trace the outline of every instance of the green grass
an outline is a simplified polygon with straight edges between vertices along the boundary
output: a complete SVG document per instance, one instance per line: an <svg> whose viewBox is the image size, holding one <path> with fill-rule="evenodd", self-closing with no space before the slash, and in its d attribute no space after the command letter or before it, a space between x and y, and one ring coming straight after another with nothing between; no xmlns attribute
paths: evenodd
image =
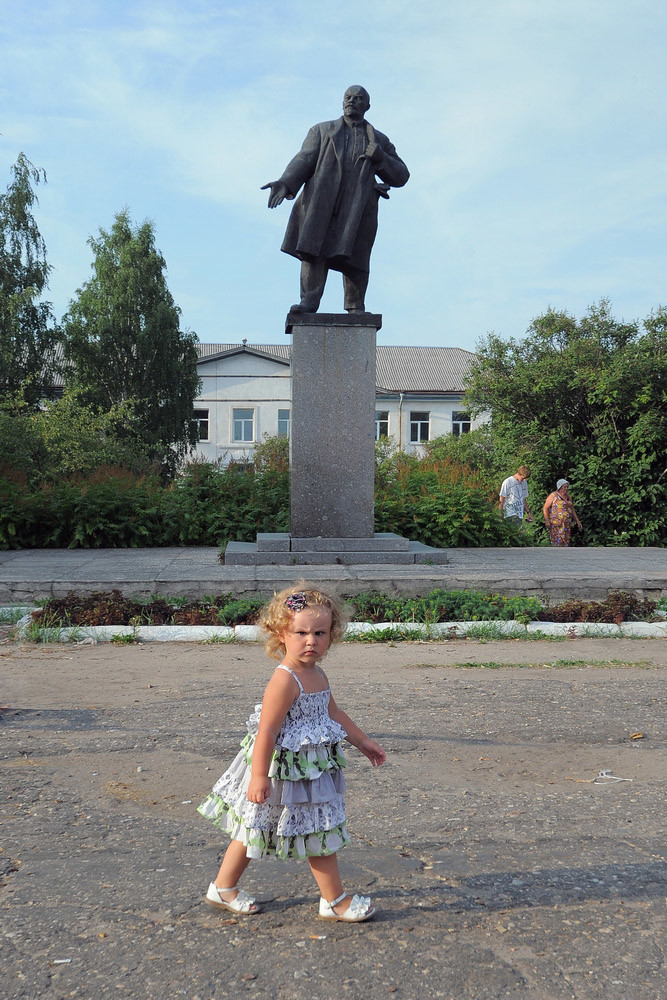
<svg viewBox="0 0 667 1000"><path fill-rule="evenodd" d="M47 616L38 624L31 620L21 632L21 638L29 642L33 642L37 644L56 643L63 641L63 637L67 631L67 642L78 642L81 637L81 628L63 626Z"/></svg>
<svg viewBox="0 0 667 1000"><path fill-rule="evenodd" d="M6 607L0 609L0 625L7 625L16 624L25 614L23 607L17 608Z"/></svg>
<svg viewBox="0 0 667 1000"><path fill-rule="evenodd" d="M122 645L126 645L138 643L140 641L136 629L131 633L118 634L111 637L109 641L113 644Z"/></svg>
<svg viewBox="0 0 667 1000"><path fill-rule="evenodd" d="M502 629L502 625L491 622L486 624L474 625L466 630L466 635L440 635L435 637L430 634L428 628L417 629L393 627L379 628L343 636L343 641L347 643L363 643L430 642L437 643L475 641L483 644L494 641L513 642L534 642L565 643L588 638L633 641L644 641L649 637L612 634L602 636L598 633L585 634L577 637L548 635L540 631L520 633L515 635L507 635Z"/></svg>
<svg viewBox="0 0 667 1000"><path fill-rule="evenodd" d="M429 637L426 630L405 628L385 627L347 635L344 636L343 641L347 643L370 643L383 642L390 643L412 641L428 641Z"/></svg>

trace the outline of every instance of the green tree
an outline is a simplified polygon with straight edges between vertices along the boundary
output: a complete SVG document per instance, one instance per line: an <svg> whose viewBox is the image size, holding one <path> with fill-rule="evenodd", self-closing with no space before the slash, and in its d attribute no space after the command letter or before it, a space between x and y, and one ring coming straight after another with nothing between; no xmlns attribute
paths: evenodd
<svg viewBox="0 0 667 1000"><path fill-rule="evenodd" d="M22 389L22 398L33 408L47 392L52 383L53 348L60 337L50 303L39 301L47 287L50 268L46 258L46 247L32 213L33 207L38 201L33 187L46 180L45 172L33 166L23 152L12 167L13 179L4 195L0 195L0 396L12 396Z"/></svg>
<svg viewBox="0 0 667 1000"><path fill-rule="evenodd" d="M572 492L590 544L664 544L667 533L667 479L664 456L667 449L667 310L660 308L643 323L643 333L637 323L622 323L613 318L606 300L590 308L579 322L567 313L550 310L534 321L523 340L503 340L492 333L482 341L466 387L467 405L475 412L492 410L494 440L502 454L513 457L512 465L526 462L532 469L530 485L534 512L562 475L572 481Z"/></svg>
<svg viewBox="0 0 667 1000"><path fill-rule="evenodd" d="M154 224L148 221L139 226L133 225L126 210L117 214L110 232L100 229L99 238L90 237L89 244L94 252L93 277L79 290L65 317L65 355L71 366L68 380L77 385L85 401L102 410L109 410L116 405L132 401L141 448L147 447L154 458L171 471L197 442L197 430L193 419L193 401L199 389L195 333L180 331L180 310L175 304L166 284L164 259L155 246Z"/></svg>
<svg viewBox="0 0 667 1000"><path fill-rule="evenodd" d="M49 458L41 471L42 478L57 482L69 476L88 476L103 467L121 468L135 474L148 473L150 469L150 458L147 446L142 449L133 400L128 400L114 404L107 410L93 409L82 402L76 389L68 388L60 399L50 403L32 417L32 423Z"/></svg>
<svg viewBox="0 0 667 1000"><path fill-rule="evenodd" d="M62 397L35 410L26 403L20 393L0 400L0 476L34 485L58 482L73 476L77 479L98 473L102 467L124 470L135 475L154 473L147 448L141 449L136 430L131 441L128 436L137 422L132 401L116 404L107 411L94 409L82 402L76 389L67 388Z"/></svg>

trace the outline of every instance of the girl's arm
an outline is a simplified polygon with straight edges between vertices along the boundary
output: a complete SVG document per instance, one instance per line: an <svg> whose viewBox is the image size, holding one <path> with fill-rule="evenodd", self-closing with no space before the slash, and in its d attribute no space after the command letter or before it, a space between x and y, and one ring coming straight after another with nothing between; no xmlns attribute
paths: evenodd
<svg viewBox="0 0 667 1000"><path fill-rule="evenodd" d="M277 738L286 715L298 694L298 686L290 674L282 670L276 670L264 692L257 736L253 748L251 774L247 795L249 801L262 803L269 797L271 786L268 774L271 758Z"/></svg>
<svg viewBox="0 0 667 1000"><path fill-rule="evenodd" d="M380 745L365 734L349 717L345 712L338 708L331 694L329 705L329 714L332 719L340 724L346 731L348 741L360 750L370 761L373 766L380 766L386 761L386 753Z"/></svg>

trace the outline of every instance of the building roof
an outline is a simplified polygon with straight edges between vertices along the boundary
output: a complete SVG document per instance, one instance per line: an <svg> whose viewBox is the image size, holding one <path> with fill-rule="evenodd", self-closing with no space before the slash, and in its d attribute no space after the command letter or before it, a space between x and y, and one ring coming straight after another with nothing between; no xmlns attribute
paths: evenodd
<svg viewBox="0 0 667 1000"><path fill-rule="evenodd" d="M230 343L220 344L198 343L196 348L201 360L215 356L243 351L267 355L277 359L289 361L291 353L291 344L287 341L283 344L252 344L245 341L241 343Z"/></svg>
<svg viewBox="0 0 667 1000"><path fill-rule="evenodd" d="M458 348L378 345L376 349L377 363L377 388L389 392L463 392L465 378L476 358L474 353ZM282 344L197 344L197 350L202 361L228 354L244 351L275 359L282 362L290 362L291 344L287 342Z"/></svg>
<svg viewBox="0 0 667 1000"><path fill-rule="evenodd" d="M475 354L460 348L378 345L376 349L377 367L376 384L379 392L447 393L464 391L464 381L476 358ZM272 359L283 364L289 364L291 355L291 343L273 344L251 344L245 342L221 344L197 343L196 348L201 362L215 358L244 352ZM57 344L54 353L55 361L63 364L62 344ZM62 386L62 377L56 377L55 387Z"/></svg>

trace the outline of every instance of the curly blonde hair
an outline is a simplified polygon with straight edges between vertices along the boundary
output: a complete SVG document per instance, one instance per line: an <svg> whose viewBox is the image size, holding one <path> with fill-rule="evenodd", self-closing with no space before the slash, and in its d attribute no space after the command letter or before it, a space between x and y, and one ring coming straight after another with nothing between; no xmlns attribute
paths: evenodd
<svg viewBox="0 0 667 1000"><path fill-rule="evenodd" d="M337 598L311 585L306 580L300 580L276 594L261 610L258 619L258 625L267 637L265 644L266 653L272 658L279 660L285 655L286 650L281 637L288 627L295 613L305 608L325 608L330 610L332 619L331 632L331 643L341 641L349 616L347 609Z"/></svg>

